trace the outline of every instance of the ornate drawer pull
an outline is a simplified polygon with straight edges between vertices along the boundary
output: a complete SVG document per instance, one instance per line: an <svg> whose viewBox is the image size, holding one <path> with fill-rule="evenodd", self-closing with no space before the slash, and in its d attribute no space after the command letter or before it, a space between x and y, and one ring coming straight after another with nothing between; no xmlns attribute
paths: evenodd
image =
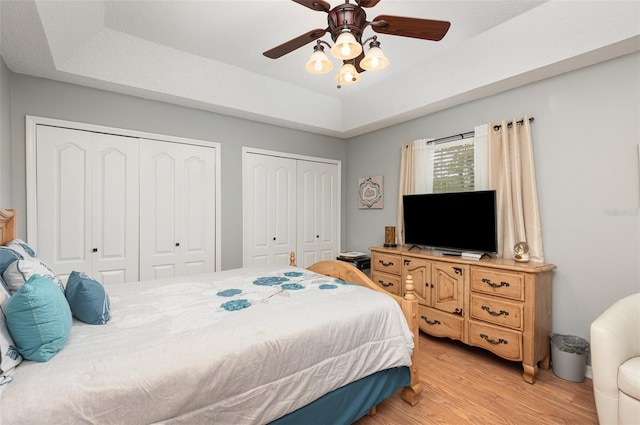
<svg viewBox="0 0 640 425"><path fill-rule="evenodd" d="M494 288L504 287L508 287L511 285L507 282L503 282L505 281L500 282L499 284L491 282L491 280L487 278L481 280L483 281L481 282L485 283Z"/></svg>
<svg viewBox="0 0 640 425"><path fill-rule="evenodd" d="M482 306L481 309L489 313L490 315L495 316L499 316L504 315L505 317L509 315L509 312L504 310L500 310L499 312L493 311L491 310L489 306Z"/></svg>
<svg viewBox="0 0 640 425"><path fill-rule="evenodd" d="M385 267L392 266L395 264L392 262L385 263L383 260L379 260L379 263L383 265Z"/></svg>
<svg viewBox="0 0 640 425"><path fill-rule="evenodd" d="M384 281L380 280L378 280L378 283L383 286L386 287L394 286L394 284L390 282L386 283Z"/></svg>
<svg viewBox="0 0 640 425"><path fill-rule="evenodd" d="M441 322L437 320L429 320L426 316L422 315L421 317L427 324L432 325L437 325L441 324Z"/></svg>
<svg viewBox="0 0 640 425"><path fill-rule="evenodd" d="M480 337L484 339L491 344L495 345L502 344L508 344L508 341L504 340L505 339L500 338L497 340L491 339L485 334L480 334Z"/></svg>

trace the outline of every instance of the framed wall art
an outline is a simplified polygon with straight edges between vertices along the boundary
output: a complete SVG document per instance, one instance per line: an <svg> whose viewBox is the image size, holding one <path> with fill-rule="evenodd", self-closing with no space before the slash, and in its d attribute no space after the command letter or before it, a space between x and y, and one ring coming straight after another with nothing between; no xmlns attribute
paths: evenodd
<svg viewBox="0 0 640 425"><path fill-rule="evenodd" d="M383 176L373 176L371 177L365 177L359 178L359 209L383 209Z"/></svg>

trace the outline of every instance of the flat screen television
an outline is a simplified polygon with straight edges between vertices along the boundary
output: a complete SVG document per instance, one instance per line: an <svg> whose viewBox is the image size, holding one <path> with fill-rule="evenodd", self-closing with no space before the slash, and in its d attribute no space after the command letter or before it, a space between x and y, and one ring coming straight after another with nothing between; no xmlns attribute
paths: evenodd
<svg viewBox="0 0 640 425"><path fill-rule="evenodd" d="M482 191L407 195L403 196L405 244L421 246L457 252L470 252L493 253L497 252L496 211L496 190Z"/></svg>

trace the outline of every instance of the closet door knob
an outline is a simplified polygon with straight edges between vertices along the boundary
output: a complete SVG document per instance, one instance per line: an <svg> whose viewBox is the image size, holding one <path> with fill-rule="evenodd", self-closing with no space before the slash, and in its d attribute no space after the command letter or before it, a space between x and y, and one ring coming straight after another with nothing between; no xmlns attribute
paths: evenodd
<svg viewBox="0 0 640 425"><path fill-rule="evenodd" d="M175 243L176 248L177 247L181 246L180 245L179 241L178 243Z"/></svg>
<svg viewBox="0 0 640 425"><path fill-rule="evenodd" d="M92 252L96 253L94 252L98 252L98 249L97 248L93 248L92 251Z"/></svg>

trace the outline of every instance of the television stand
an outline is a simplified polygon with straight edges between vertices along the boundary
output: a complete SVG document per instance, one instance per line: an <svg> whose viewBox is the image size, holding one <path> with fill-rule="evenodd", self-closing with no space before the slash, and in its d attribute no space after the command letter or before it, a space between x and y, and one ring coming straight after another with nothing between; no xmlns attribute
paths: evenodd
<svg viewBox="0 0 640 425"><path fill-rule="evenodd" d="M399 246L395 248L371 247L371 277L374 282L387 291L403 297L405 284L409 275L413 277L414 293L418 300L419 328L427 334L459 340L466 344L486 349L505 359L521 362L524 370L523 380L534 384L539 366L548 370L550 363L550 350L552 275L556 265L533 262L521 263L500 258L467 259L459 254L455 256L444 255L430 251L409 251L409 246Z"/></svg>

